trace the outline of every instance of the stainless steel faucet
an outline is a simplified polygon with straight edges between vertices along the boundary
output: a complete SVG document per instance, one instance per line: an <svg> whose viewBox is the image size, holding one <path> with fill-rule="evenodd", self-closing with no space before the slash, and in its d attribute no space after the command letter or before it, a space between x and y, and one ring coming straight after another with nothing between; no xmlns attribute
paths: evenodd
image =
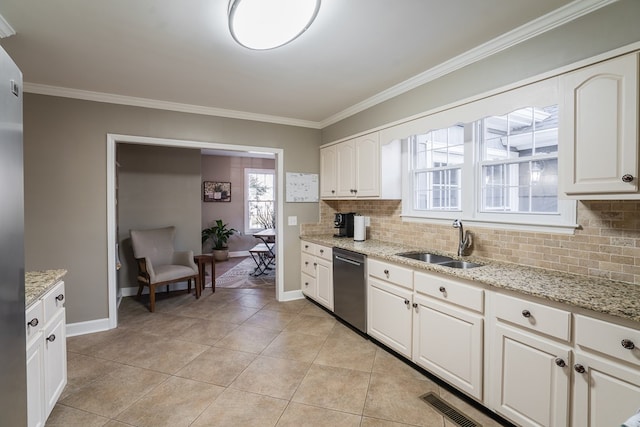
<svg viewBox="0 0 640 427"><path fill-rule="evenodd" d="M468 231L465 233L463 228L462 221L456 218L453 223L453 227L459 229L459 238L457 256L464 256L464 252L467 248L471 247L472 241L471 233Z"/></svg>

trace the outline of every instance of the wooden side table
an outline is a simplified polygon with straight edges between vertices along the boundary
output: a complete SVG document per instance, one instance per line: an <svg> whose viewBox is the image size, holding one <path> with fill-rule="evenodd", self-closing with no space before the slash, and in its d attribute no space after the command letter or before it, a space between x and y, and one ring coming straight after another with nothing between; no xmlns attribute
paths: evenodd
<svg viewBox="0 0 640 427"><path fill-rule="evenodd" d="M216 278L215 277L215 263L212 254L202 254L194 256L194 261L198 265L199 278L198 283L196 286L196 296L198 299L205 287L205 279L206 265L208 262L211 266L212 284L212 292L215 293Z"/></svg>

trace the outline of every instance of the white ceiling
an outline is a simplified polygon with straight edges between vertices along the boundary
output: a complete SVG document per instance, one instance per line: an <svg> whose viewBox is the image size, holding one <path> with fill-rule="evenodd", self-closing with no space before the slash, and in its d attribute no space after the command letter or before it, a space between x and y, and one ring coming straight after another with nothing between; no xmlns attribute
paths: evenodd
<svg viewBox="0 0 640 427"><path fill-rule="evenodd" d="M229 33L226 19L229 0L1 0L0 14L17 33L0 41L23 71L26 91L203 113L320 128L498 49L504 48L609 3L614 0L323 0L316 22L299 39L278 49L267 51L251 51L236 44Z"/></svg>

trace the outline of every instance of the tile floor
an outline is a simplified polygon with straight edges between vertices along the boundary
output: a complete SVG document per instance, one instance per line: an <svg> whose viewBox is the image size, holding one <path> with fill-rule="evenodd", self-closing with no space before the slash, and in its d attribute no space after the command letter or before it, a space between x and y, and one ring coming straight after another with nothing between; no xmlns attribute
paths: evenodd
<svg viewBox="0 0 640 427"><path fill-rule="evenodd" d="M400 426L404 425L450 427L456 426L419 399L420 395L432 390L485 427L500 425L376 345L356 334L309 301L276 302L272 289L219 289L214 294L207 290L199 300L185 293L157 299L156 313L149 313L145 305L134 298L124 298L119 311L118 329L68 339L68 383L46 426L109 426ZM217 267L217 276L226 270L224 264Z"/></svg>

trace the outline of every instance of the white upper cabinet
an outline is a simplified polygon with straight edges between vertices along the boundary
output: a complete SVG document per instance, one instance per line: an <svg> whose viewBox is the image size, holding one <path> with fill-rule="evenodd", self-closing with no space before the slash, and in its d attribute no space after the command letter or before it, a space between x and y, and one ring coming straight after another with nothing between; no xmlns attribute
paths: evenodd
<svg viewBox="0 0 640 427"><path fill-rule="evenodd" d="M632 53L566 74L562 78L563 102L560 117L560 150L562 189L566 196L577 199L640 199L638 184L638 148L639 138L638 125L639 117L638 102L639 98L638 79L638 53Z"/></svg>
<svg viewBox="0 0 640 427"><path fill-rule="evenodd" d="M322 199L354 199L358 198L373 199L401 199L401 158L400 141L394 141L388 144L380 144L378 131L320 149L321 166L320 191Z"/></svg>

